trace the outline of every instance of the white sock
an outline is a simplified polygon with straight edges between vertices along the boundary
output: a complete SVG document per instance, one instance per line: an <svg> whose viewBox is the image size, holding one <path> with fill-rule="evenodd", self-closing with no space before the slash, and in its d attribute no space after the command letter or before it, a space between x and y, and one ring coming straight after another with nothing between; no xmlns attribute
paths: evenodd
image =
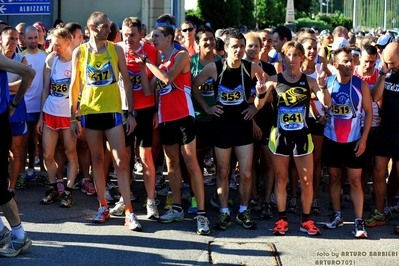
<svg viewBox="0 0 399 266"><path fill-rule="evenodd" d="M25 232L23 228L21 222L19 225L15 227L11 227L12 231L12 235L13 235L18 239L24 239L25 237Z"/></svg>
<svg viewBox="0 0 399 266"><path fill-rule="evenodd" d="M240 205L239 213L240 212L241 213L247 210L247 206Z"/></svg>

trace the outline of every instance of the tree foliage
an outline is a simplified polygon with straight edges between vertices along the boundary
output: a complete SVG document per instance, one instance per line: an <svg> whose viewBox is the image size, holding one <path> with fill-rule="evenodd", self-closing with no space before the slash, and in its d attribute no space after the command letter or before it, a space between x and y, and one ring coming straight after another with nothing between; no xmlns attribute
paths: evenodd
<svg viewBox="0 0 399 266"><path fill-rule="evenodd" d="M230 26L237 27L241 26L241 0L198 0L198 9L200 17L203 20L212 24L212 28L216 29L221 28L225 28Z"/></svg>
<svg viewBox="0 0 399 266"><path fill-rule="evenodd" d="M257 12L257 16L259 28L265 28L278 25L281 25L285 23L286 1L270 0L257 0L257 4L256 8Z"/></svg>
<svg viewBox="0 0 399 266"><path fill-rule="evenodd" d="M250 0L241 0L241 25L245 25L251 28L255 27L255 21L254 12L255 4L254 6L254 1Z"/></svg>

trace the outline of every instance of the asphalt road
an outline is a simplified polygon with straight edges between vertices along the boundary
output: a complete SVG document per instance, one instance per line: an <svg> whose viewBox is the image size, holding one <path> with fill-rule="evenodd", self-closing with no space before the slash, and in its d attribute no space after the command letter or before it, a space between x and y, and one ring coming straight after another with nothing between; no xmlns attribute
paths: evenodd
<svg viewBox="0 0 399 266"><path fill-rule="evenodd" d="M103 224L92 224L91 219L95 214L98 207L96 196L88 196L77 190L73 193L76 205L69 209L59 208L59 202L44 206L39 203L46 189L36 181L27 183L28 190L17 191L16 197L24 227L33 241L33 245L29 251L15 258L0 258L0 265L164 265L244 265L398 265L399 258L398 243L398 236L392 233L394 226L399 223L397 218L391 219L387 225L368 229L369 239L355 239L351 232L354 219L351 202L343 202L344 226L334 230L322 229L321 236L311 237L299 231L301 209L295 214L288 214L290 230L283 236L274 236L270 231L277 220L277 213L269 220L260 219L259 213L251 213L258 226L256 230L246 230L234 222L226 231L212 230L210 236L200 236L196 234L196 222L191 215L186 213L186 221L163 224L145 219L146 210L142 207L145 193L143 184L139 175L132 190L141 197L139 201L132 204L144 229L143 232L132 232L123 226L124 218L114 217ZM328 209L328 195L323 188L320 195L323 213L312 217L319 226L326 221L331 213ZM206 187L206 199L207 215L212 225L217 220L218 212L209 202L215 187ZM238 193L232 190L231 195L235 202L233 216L235 216L239 203ZM159 207L161 213L166 198L159 196L161 203ZM366 196L367 202L373 205L369 195ZM185 211L188 207L188 203L184 202ZM370 214L366 211L364 217Z"/></svg>

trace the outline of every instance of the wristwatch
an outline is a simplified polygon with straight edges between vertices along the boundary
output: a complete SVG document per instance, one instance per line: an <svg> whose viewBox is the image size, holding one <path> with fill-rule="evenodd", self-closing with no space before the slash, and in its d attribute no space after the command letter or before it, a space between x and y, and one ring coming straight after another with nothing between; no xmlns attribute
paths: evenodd
<svg viewBox="0 0 399 266"><path fill-rule="evenodd" d="M137 111L133 110L131 111L128 112L128 113L133 116L136 117L137 115Z"/></svg>
<svg viewBox="0 0 399 266"><path fill-rule="evenodd" d="M384 76L388 73L386 73L381 70L379 71L379 75L382 75Z"/></svg>

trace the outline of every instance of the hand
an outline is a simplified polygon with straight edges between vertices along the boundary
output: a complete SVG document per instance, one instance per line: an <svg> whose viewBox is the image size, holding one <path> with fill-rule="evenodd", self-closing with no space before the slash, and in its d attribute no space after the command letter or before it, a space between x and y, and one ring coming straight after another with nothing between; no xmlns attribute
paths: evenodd
<svg viewBox="0 0 399 266"><path fill-rule="evenodd" d="M248 108L243 111L242 114L244 114L244 119L247 120L251 120L253 117L258 111L258 109L253 105L249 105Z"/></svg>
<svg viewBox="0 0 399 266"><path fill-rule="evenodd" d="M327 117L326 116L322 116L318 119L320 120L317 120L317 123L323 125L324 126L325 125L327 121Z"/></svg>
<svg viewBox="0 0 399 266"><path fill-rule="evenodd" d="M40 135L42 135L43 129L43 119L44 118L40 117L37 123L36 130L37 128L37 133Z"/></svg>
<svg viewBox="0 0 399 266"><path fill-rule="evenodd" d="M315 69L316 68L317 77L317 81L318 85L322 87L326 86L327 75L324 71L324 64L322 63L321 62L320 67L320 69L316 63Z"/></svg>
<svg viewBox="0 0 399 266"><path fill-rule="evenodd" d="M253 138L257 140L261 140L263 135L262 131L259 126L255 123L253 121Z"/></svg>
<svg viewBox="0 0 399 266"><path fill-rule="evenodd" d="M146 56L142 54L139 54L135 52L133 52L134 58L135 58L135 62L141 66L145 66L145 62L144 61Z"/></svg>
<svg viewBox="0 0 399 266"><path fill-rule="evenodd" d="M366 143L365 139L363 142L362 137L356 144L354 151L356 152L355 155L356 157L360 157L365 151L366 147Z"/></svg>
<svg viewBox="0 0 399 266"><path fill-rule="evenodd" d="M137 123L135 117L129 114L126 122L126 131L127 135L130 135L134 130L137 125Z"/></svg>
<svg viewBox="0 0 399 266"><path fill-rule="evenodd" d="M208 109L206 110L205 110L208 114L218 116L216 117L220 117L221 114L223 114L223 106L219 105L215 105L211 107L206 108Z"/></svg>
<svg viewBox="0 0 399 266"><path fill-rule="evenodd" d="M70 123L70 129L73 137L77 138L81 136L81 132L82 132L80 123L79 121L75 121Z"/></svg>
<svg viewBox="0 0 399 266"><path fill-rule="evenodd" d="M158 112L154 112L153 119L153 127L154 129L158 127L159 123L159 119Z"/></svg>
<svg viewBox="0 0 399 266"><path fill-rule="evenodd" d="M381 56L380 67L381 67L381 71L385 73L388 73L390 69L388 67L386 63L383 58L383 56Z"/></svg>
<svg viewBox="0 0 399 266"><path fill-rule="evenodd" d="M257 80L256 86L255 87L258 94L262 94L266 92L266 88L267 74L263 72L261 77L258 73L255 73L255 76Z"/></svg>

